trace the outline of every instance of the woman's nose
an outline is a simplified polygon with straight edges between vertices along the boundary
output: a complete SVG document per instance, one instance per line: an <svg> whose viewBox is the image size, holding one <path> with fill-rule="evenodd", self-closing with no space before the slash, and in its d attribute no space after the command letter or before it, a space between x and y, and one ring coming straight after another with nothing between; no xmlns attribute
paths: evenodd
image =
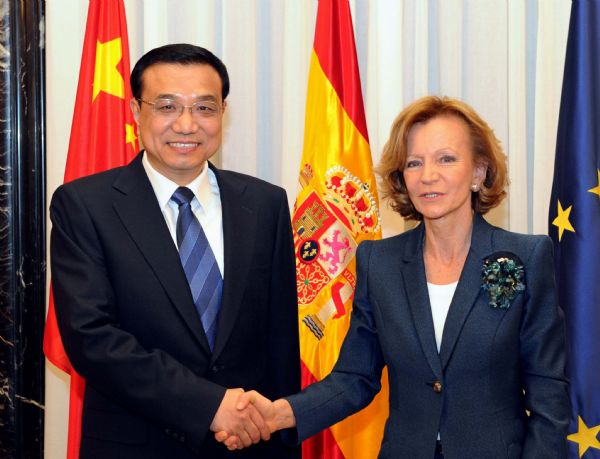
<svg viewBox="0 0 600 459"><path fill-rule="evenodd" d="M421 180L425 182L430 182L435 181L438 177L438 173L437 168L435 164L430 162L425 162L423 165L422 171Z"/></svg>

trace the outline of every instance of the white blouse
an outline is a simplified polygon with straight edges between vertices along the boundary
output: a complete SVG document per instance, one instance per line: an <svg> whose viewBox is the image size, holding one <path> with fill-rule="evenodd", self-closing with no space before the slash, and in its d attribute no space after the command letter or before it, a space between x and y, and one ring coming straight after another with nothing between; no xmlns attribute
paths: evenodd
<svg viewBox="0 0 600 459"><path fill-rule="evenodd" d="M452 299L458 283L458 281L453 283L442 285L433 284L428 282L427 284L433 321L434 324L435 336L438 352L439 353L441 344L444 326Z"/></svg>

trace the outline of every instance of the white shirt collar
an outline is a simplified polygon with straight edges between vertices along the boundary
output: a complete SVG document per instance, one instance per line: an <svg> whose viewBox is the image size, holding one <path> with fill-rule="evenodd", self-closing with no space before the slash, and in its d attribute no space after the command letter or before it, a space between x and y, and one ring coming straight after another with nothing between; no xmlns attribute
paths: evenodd
<svg viewBox="0 0 600 459"><path fill-rule="evenodd" d="M194 194L201 208L206 212L212 209L215 204L215 196L219 197L219 191L216 177L205 162L205 166L196 178L186 185ZM158 201L161 211L168 205L173 194L179 185L169 179L156 170L151 164L147 156L147 152L144 152L142 160L143 166L150 181ZM192 208L198 207L198 204L192 203Z"/></svg>

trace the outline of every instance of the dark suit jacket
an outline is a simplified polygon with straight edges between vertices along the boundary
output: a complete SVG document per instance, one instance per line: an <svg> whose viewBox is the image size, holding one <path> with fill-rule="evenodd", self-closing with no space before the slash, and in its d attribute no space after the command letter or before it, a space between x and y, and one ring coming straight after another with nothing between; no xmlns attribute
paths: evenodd
<svg viewBox="0 0 600 459"><path fill-rule="evenodd" d="M491 226L478 216L474 223L471 247L448 313L439 354L436 345L422 253L424 232L423 225L396 237L360 244L357 256L358 278L350 329L332 374L300 395L288 397L296 417L298 438L304 439L366 405L380 389L379 379L384 364L389 368L390 409L379 458L433 459L438 431L446 459L566 458L566 432L569 416L569 403L565 373L565 336L562 312L557 303L551 243L547 237L514 234ZM519 257L525 268L526 290L515 298L508 309L492 308L487 293L481 289L483 260L496 251L507 251Z"/></svg>
<svg viewBox="0 0 600 459"><path fill-rule="evenodd" d="M299 390L300 378L294 252L286 194L282 189L243 174L212 169L217 177L222 205L225 265L223 295L215 347L211 353L175 247L142 164L140 155L129 165L68 183L55 191L50 210L53 225L51 239L52 280L59 329L69 358L76 371L86 379L81 450L81 458L278 458L298 458L300 449L284 446L278 437L240 452L229 453L224 446L215 442L209 428L226 388L256 389L273 399Z"/></svg>

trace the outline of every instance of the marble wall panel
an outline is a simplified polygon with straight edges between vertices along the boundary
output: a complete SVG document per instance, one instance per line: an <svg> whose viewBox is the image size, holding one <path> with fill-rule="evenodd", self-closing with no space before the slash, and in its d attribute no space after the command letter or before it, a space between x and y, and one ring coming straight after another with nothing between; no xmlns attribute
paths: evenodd
<svg viewBox="0 0 600 459"><path fill-rule="evenodd" d="M44 107L44 77L43 18L44 0L15 1L11 0L0 0L0 458L43 458L43 391L44 361L41 348L45 311L45 224Z"/></svg>

